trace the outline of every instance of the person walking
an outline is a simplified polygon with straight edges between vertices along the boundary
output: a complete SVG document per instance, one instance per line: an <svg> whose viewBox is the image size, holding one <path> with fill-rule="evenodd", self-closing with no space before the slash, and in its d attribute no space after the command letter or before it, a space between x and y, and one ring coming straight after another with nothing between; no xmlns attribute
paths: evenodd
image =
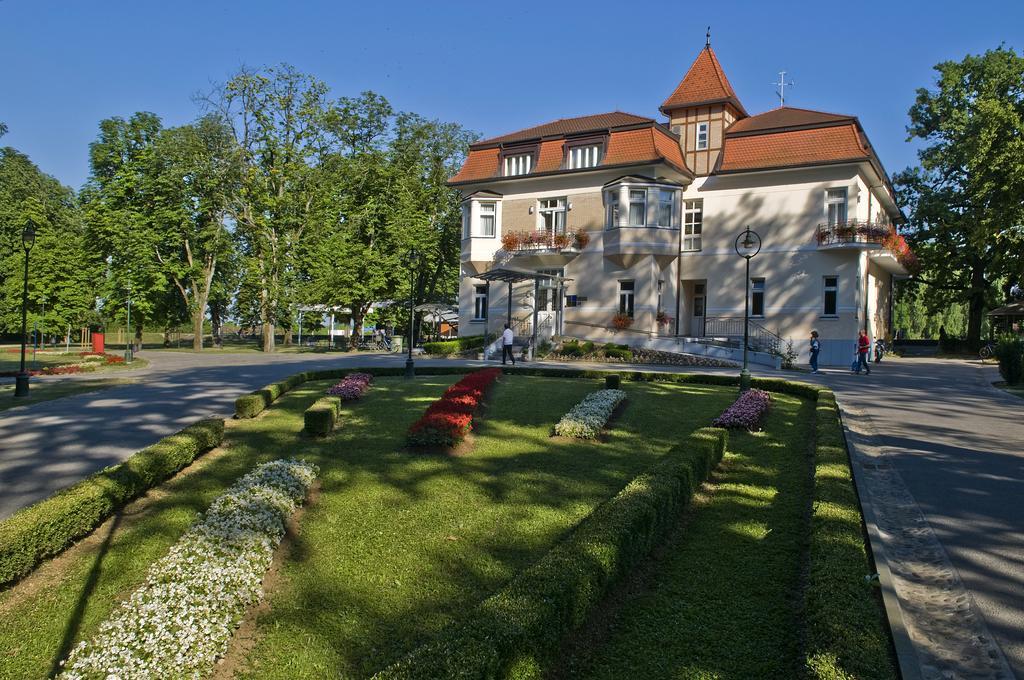
<svg viewBox="0 0 1024 680"><path fill-rule="evenodd" d="M810 338L810 360L811 372L815 374L818 373L818 359L820 351L820 344L818 330L812 330Z"/></svg>
<svg viewBox="0 0 1024 680"><path fill-rule="evenodd" d="M502 335L502 346L503 350L502 359L502 364L506 365L506 358L510 359L514 367L515 363L515 358L513 352L514 334L508 323L505 323Z"/></svg>
<svg viewBox="0 0 1024 680"><path fill-rule="evenodd" d="M858 361L856 373L860 374L862 369L866 370L866 374L870 375L871 371L868 361L868 357L871 343L866 330L861 330L857 343Z"/></svg>

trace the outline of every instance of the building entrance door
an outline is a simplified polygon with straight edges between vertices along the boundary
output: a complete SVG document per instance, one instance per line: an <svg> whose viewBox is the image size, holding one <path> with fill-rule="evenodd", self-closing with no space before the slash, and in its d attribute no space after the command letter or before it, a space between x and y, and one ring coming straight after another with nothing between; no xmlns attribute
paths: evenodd
<svg viewBox="0 0 1024 680"><path fill-rule="evenodd" d="M691 308L692 312L691 319L691 327L690 332L693 337L704 337L705 333L706 284L702 283L694 283L693 290Z"/></svg>
<svg viewBox="0 0 1024 680"><path fill-rule="evenodd" d="M558 334L559 313L562 307L561 288L550 279L541 279L539 287L539 296L537 302L537 321L538 325L537 332L539 342L550 341L553 335ZM549 274L560 277L564 276L564 269L551 269L549 270L539 270L538 273Z"/></svg>

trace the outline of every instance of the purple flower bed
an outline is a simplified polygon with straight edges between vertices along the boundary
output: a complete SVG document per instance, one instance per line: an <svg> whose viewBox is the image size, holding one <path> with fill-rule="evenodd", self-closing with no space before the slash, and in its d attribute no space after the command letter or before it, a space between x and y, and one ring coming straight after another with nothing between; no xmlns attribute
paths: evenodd
<svg viewBox="0 0 1024 680"><path fill-rule="evenodd" d="M340 397L342 401L346 401L359 399L367 390L372 380L372 376L365 373L354 373L344 377L340 382L331 387L327 391L328 395Z"/></svg>
<svg viewBox="0 0 1024 680"><path fill-rule="evenodd" d="M756 389L749 389L741 394L720 416L713 421L712 426L730 429L745 429L751 431L758 430L771 402L771 398L768 392Z"/></svg>

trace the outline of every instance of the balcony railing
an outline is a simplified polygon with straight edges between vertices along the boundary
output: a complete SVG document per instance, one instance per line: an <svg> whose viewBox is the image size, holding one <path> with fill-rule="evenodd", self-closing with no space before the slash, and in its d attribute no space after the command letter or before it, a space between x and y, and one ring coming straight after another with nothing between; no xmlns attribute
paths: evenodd
<svg viewBox="0 0 1024 680"><path fill-rule="evenodd" d="M535 251L547 251L582 250L589 242L589 234L584 230L580 229L572 232L558 233L543 231L511 232L503 234L501 238L502 246L506 252L514 254Z"/></svg>
<svg viewBox="0 0 1024 680"><path fill-rule="evenodd" d="M819 224L817 228L817 239L819 246L843 245L848 244L868 244L885 245L895 232L893 227L886 224L869 222L849 221L833 224Z"/></svg>

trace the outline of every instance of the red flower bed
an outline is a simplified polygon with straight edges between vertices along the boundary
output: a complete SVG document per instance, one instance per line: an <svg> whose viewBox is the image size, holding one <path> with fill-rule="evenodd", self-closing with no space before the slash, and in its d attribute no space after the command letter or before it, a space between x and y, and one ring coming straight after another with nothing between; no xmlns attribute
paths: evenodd
<svg viewBox="0 0 1024 680"><path fill-rule="evenodd" d="M409 444L415 446L453 446L461 442L472 428L472 418L487 390L501 374L501 369L489 368L470 373L447 389L441 397L427 408L423 416L410 427L407 435Z"/></svg>

